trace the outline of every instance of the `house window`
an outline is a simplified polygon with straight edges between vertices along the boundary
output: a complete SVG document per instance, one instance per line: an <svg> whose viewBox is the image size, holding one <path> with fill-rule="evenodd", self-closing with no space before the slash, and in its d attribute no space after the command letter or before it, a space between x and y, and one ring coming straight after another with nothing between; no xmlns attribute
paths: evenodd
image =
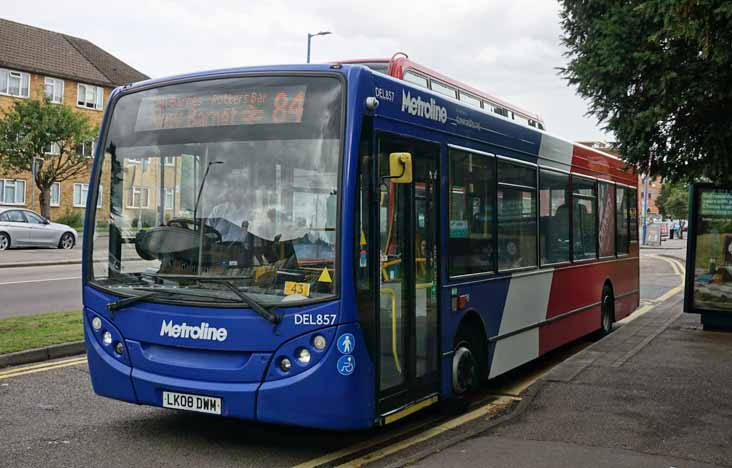
<svg viewBox="0 0 732 468"><path fill-rule="evenodd" d="M60 207L60 201L61 191L59 181L52 184L50 192L50 206L55 207Z"/></svg>
<svg viewBox="0 0 732 468"><path fill-rule="evenodd" d="M73 207L85 207L87 198L88 190L88 184L75 183L73 191Z"/></svg>
<svg viewBox="0 0 732 468"><path fill-rule="evenodd" d="M44 154L56 155L60 155L61 150L60 146L56 143L52 143L48 146L43 147L43 150Z"/></svg>
<svg viewBox="0 0 732 468"><path fill-rule="evenodd" d="M15 97L28 98L29 96L29 89L30 75L27 73L0 68L0 94L10 95Z"/></svg>
<svg viewBox="0 0 732 468"><path fill-rule="evenodd" d="M79 83L78 85L77 106L91 109L102 110L103 106L103 89L102 87Z"/></svg>
<svg viewBox="0 0 732 468"><path fill-rule="evenodd" d="M50 77L45 77L44 82L44 92L46 99L53 103L63 103L64 85L64 80Z"/></svg>
<svg viewBox="0 0 732 468"><path fill-rule="evenodd" d="M147 187L131 186L127 192L127 208L149 208L149 190Z"/></svg>
<svg viewBox="0 0 732 468"><path fill-rule="evenodd" d="M170 157L166 156L165 158L164 156L164 165L167 166L175 166L175 157Z"/></svg>
<svg viewBox="0 0 732 468"><path fill-rule="evenodd" d="M174 205L174 189L172 188L166 188L165 191L165 209L168 210L172 210Z"/></svg>
<svg viewBox="0 0 732 468"><path fill-rule="evenodd" d="M0 179L0 203L8 205L25 205L25 180Z"/></svg>
<svg viewBox="0 0 732 468"><path fill-rule="evenodd" d="M87 142L77 145L75 149L77 154L81 156L92 157L94 151L95 139Z"/></svg>

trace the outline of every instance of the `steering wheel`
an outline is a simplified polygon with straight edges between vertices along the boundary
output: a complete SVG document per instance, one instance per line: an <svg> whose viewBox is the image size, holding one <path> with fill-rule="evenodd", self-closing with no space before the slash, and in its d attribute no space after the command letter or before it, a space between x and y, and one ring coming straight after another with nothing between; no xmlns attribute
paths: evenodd
<svg viewBox="0 0 732 468"><path fill-rule="evenodd" d="M172 218L165 224L170 227L174 227L191 230L195 230L198 225L193 219L189 218ZM220 232L211 226L207 224L203 223L204 229L204 236L208 237L213 236L216 243L222 242L222 236Z"/></svg>

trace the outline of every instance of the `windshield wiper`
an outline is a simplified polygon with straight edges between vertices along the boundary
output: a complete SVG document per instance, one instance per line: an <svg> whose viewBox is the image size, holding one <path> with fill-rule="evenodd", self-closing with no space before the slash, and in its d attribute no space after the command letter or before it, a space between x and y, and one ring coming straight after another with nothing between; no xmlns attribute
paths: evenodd
<svg viewBox="0 0 732 468"><path fill-rule="evenodd" d="M278 325L282 318L270 311L268 307L262 304L250 295L242 291L233 284L230 279L219 277L203 277L196 275L176 275L145 273L144 276L148 276L153 278L177 280L178 279L192 280L202 283L208 282L222 284L233 293L246 305L253 309L257 314L274 324ZM108 307L113 306L117 309L146 298L150 295L143 295L133 298L128 298L117 301L117 303L109 304ZM119 302L120 306L114 306ZM238 279L236 276L232 278ZM154 292L149 294L155 294Z"/></svg>
<svg viewBox="0 0 732 468"><path fill-rule="evenodd" d="M137 290L144 290L149 292L142 294L124 298L107 304L107 308L112 314L113 319L116 311L132 304L152 298L159 295L176 296L185 296L209 299L215 299L212 297L204 296L183 292L178 290L174 291L148 288L134 288Z"/></svg>
<svg viewBox="0 0 732 468"><path fill-rule="evenodd" d="M231 281L222 279L215 279L210 281L222 284L226 286L230 290L246 304L261 316L276 325L281 321L281 318L273 313L265 306L260 303L250 295L242 291L234 285ZM205 282L210 280L201 280Z"/></svg>
<svg viewBox="0 0 732 468"><path fill-rule="evenodd" d="M112 319L114 319L114 315L116 311L127 306L147 299L155 296L159 294L171 294L170 292L164 291L156 291L154 292L150 292L143 294L125 298L114 301L107 304L107 310L112 313Z"/></svg>

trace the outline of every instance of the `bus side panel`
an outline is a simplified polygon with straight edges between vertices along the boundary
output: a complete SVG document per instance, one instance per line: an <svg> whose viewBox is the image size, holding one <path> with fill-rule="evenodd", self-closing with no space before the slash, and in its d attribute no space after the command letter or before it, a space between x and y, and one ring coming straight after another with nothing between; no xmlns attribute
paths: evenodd
<svg viewBox="0 0 732 468"><path fill-rule="evenodd" d="M600 328L601 302L602 290L606 280L612 285L615 296L622 296L637 291L638 261L634 258L625 258L615 261L596 263L560 269L555 272L546 318L551 318L587 307L589 308L542 326L540 330L540 355L595 331ZM628 315L632 310L628 305L628 300L624 297L620 300L616 300L616 321Z"/></svg>

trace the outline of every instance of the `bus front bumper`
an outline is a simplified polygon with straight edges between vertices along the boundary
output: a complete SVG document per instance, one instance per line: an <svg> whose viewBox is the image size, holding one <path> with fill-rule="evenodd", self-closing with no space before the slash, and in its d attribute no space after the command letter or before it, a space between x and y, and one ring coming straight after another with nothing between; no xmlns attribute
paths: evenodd
<svg viewBox="0 0 732 468"><path fill-rule="evenodd" d="M375 421L374 376L359 326L355 324L336 326L328 336L335 337L350 333L361 346L355 346L352 355L357 370L345 376L337 369L344 355L332 344L316 363L289 376L283 374L276 366L279 357L285 353L284 348L299 346L296 339L284 344L275 352L261 381L245 383L174 377L134 367L131 362L114 357L94 337L89 322L85 320L87 351L90 374L94 390L99 395L138 404L163 407L163 392L221 398L220 415L253 421L341 430L371 427Z"/></svg>

